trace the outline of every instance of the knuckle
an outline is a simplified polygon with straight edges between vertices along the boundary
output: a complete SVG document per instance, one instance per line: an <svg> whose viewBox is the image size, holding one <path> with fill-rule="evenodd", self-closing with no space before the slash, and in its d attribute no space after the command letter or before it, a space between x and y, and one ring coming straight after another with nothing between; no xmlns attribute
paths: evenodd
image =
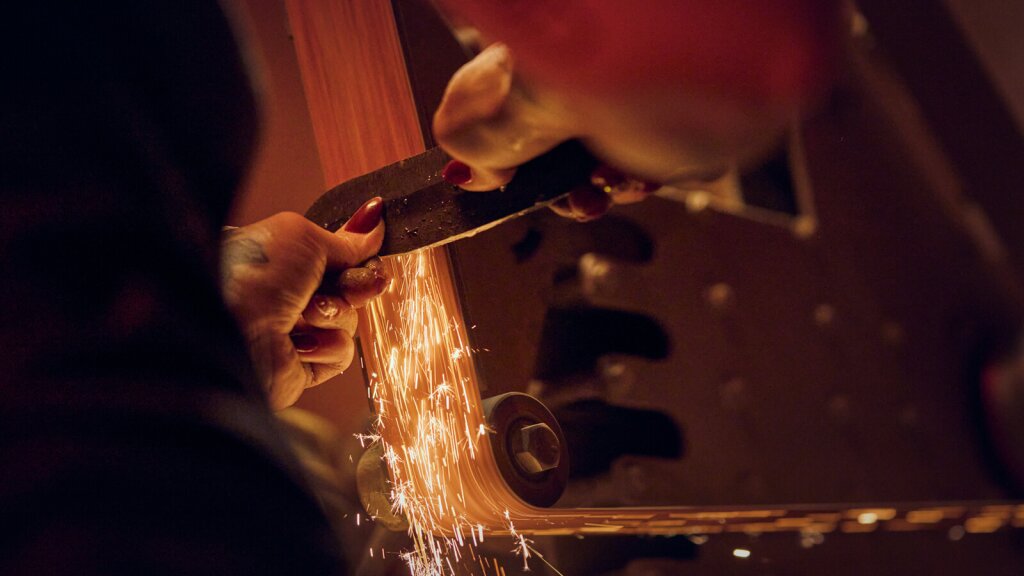
<svg viewBox="0 0 1024 576"><path fill-rule="evenodd" d="M313 223L304 217L294 212L282 212L272 217L273 223L273 229L278 236L319 248L322 243L320 237L320 229Z"/></svg>
<svg viewBox="0 0 1024 576"><path fill-rule="evenodd" d="M338 299L322 295L316 295L311 302L311 308L316 316L325 320L332 320L339 316L342 310Z"/></svg>
<svg viewBox="0 0 1024 576"><path fill-rule="evenodd" d="M286 211L275 214L269 218L275 225L288 228L305 228L313 225L309 220L295 212Z"/></svg>
<svg viewBox="0 0 1024 576"><path fill-rule="evenodd" d="M349 308L341 314L337 321L340 330L346 333L351 339L355 335L358 324L358 314L355 309Z"/></svg>

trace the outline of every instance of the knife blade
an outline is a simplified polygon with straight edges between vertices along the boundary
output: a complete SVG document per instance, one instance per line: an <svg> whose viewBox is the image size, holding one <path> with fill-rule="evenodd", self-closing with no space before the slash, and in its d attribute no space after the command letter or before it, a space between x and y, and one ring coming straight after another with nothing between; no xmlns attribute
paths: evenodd
<svg viewBox="0 0 1024 576"><path fill-rule="evenodd" d="M329 190L314 202L306 213L306 218L331 231L336 231L366 201L375 196L381 196L384 202L385 234L380 256L395 255L440 245L481 232L505 221L540 208L565 195L576 187L588 184L597 162L577 141L569 141L519 167L513 180L503 188L489 193L468 192L444 181L440 174L450 158L440 149L435 148L343 183Z"/></svg>

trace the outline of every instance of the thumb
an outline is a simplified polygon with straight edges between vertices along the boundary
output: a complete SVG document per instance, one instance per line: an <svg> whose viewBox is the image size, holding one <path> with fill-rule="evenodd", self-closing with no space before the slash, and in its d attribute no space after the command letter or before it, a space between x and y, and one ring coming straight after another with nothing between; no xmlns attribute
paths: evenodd
<svg viewBox="0 0 1024 576"><path fill-rule="evenodd" d="M324 241L326 252L327 269L342 269L354 267L376 255L383 242L385 226L383 220L384 203L380 197L375 197L363 204L349 220L335 233L324 231Z"/></svg>
<svg viewBox="0 0 1024 576"><path fill-rule="evenodd" d="M446 181L469 191L486 191L496 189L508 183L514 175L516 167L545 152L579 132L571 123L572 115L560 99L536 86L529 88L514 75L512 58L504 44L493 44L457 71L450 81L433 119L433 132L440 147L457 161L447 166L443 174Z"/></svg>

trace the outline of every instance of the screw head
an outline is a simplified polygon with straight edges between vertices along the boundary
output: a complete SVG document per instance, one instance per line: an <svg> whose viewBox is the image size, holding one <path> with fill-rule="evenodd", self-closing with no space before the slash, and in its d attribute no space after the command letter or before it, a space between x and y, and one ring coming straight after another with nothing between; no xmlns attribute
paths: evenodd
<svg viewBox="0 0 1024 576"><path fill-rule="evenodd" d="M545 423L535 423L521 426L513 430L511 437L511 448L514 456L514 460L521 471L529 475L537 475L555 468L559 465L560 459L561 447L558 435Z"/></svg>

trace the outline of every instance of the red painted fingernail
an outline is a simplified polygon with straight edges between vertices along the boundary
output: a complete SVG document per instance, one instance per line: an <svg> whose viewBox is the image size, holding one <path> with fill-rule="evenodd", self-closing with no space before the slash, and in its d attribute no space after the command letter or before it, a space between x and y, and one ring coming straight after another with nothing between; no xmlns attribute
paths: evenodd
<svg viewBox="0 0 1024 576"><path fill-rule="evenodd" d="M453 185L460 186L468 183L472 181L472 169L466 164L457 160L451 160L445 167L442 172L442 178L447 182Z"/></svg>
<svg viewBox="0 0 1024 576"><path fill-rule="evenodd" d="M291 335L291 339L297 352L302 353L308 353L317 349L319 343L317 338L315 335L306 333L296 333Z"/></svg>
<svg viewBox="0 0 1024 576"><path fill-rule="evenodd" d="M363 204L352 216L344 226L342 230L359 234L365 234L371 232L380 222L382 217L384 205L381 197L375 197Z"/></svg>
<svg viewBox="0 0 1024 576"><path fill-rule="evenodd" d="M569 206L571 207L573 217L579 221L587 221L592 220L604 214L608 210L610 203L610 196L602 191L592 187L582 187L572 191L569 196Z"/></svg>

